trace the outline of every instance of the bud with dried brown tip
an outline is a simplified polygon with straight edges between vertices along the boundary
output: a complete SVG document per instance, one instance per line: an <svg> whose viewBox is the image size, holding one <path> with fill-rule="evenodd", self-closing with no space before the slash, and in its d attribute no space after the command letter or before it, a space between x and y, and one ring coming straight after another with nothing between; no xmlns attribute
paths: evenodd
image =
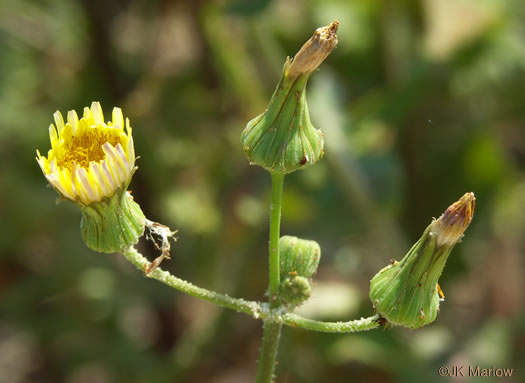
<svg viewBox="0 0 525 383"><path fill-rule="evenodd" d="M333 21L330 25L318 28L316 30L313 35L302 47L295 56L291 64L288 64L287 72L287 76L293 78L297 77L302 74L308 74L316 70L336 46L338 42L336 33L339 25L339 21Z"/></svg>
<svg viewBox="0 0 525 383"><path fill-rule="evenodd" d="M249 121L241 136L241 141L247 158L251 164L259 165L271 172L284 174L313 165L323 156L324 139L320 130L314 128L311 122L305 95L307 81L310 75L326 58L338 43L336 33L339 23L335 21L329 25L317 29L311 37L298 52L293 60L287 59L284 65L281 78L265 112Z"/></svg>
<svg viewBox="0 0 525 383"><path fill-rule="evenodd" d="M464 194L463 197L446 209L442 216L431 224L431 234L436 236L438 246L453 246L460 240L464 232L469 225L472 219L475 206L475 198L472 192Z"/></svg>
<svg viewBox="0 0 525 383"><path fill-rule="evenodd" d="M472 220L475 206L475 198L473 193L466 193L463 197L449 207L440 217L429 225L418 242L414 245L400 262L395 262L379 271L371 280L370 291L370 297L378 314L391 324L414 328L419 328L434 321L439 309L440 297L445 298L438 284L438 280L444 268L447 259L452 249L461 238Z"/></svg>

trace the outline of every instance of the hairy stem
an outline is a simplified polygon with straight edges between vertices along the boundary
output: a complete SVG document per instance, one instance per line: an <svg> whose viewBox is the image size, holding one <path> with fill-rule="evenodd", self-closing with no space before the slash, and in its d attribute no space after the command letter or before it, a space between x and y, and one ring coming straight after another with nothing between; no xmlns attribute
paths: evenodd
<svg viewBox="0 0 525 383"><path fill-rule="evenodd" d="M284 174L274 173L276 174L272 174L272 197L270 215L270 228L269 251L269 275L270 285L269 289L270 303L271 308L278 307L280 303L278 297L280 282L280 266L279 251L280 225L282 201L282 197L284 180Z"/></svg>
<svg viewBox="0 0 525 383"><path fill-rule="evenodd" d="M266 319L264 321L263 337L256 379L256 383L268 383L272 382L274 367L277 355L281 330L282 324L277 321Z"/></svg>
<svg viewBox="0 0 525 383"><path fill-rule="evenodd" d="M257 319L260 318L263 310L261 306L258 302L235 298L196 286L182 279L176 277L158 267L145 276L155 279L169 286L187 294L230 309L247 314ZM151 264L146 258L132 246L121 253L141 271L148 270Z"/></svg>
<svg viewBox="0 0 525 383"><path fill-rule="evenodd" d="M377 328L381 326L378 315L372 316L367 318L363 318L346 322L328 322L318 321L302 317L292 313L286 313L280 316L283 324L292 327L301 328L314 331L334 333L350 333L366 331Z"/></svg>
<svg viewBox="0 0 525 383"><path fill-rule="evenodd" d="M266 353L265 347L269 348L268 356L276 353L280 330L282 324L295 328L300 328L313 331L336 333L348 333L365 331L380 327L377 315L371 317L345 322L325 322L308 319L292 313L281 313L269 310L267 304L258 302L235 298L199 287L172 275L158 267L146 276L157 280L184 293L239 312L247 314L256 319L261 319L267 323L273 324L264 327L263 343L261 353ZM132 246L122 253L127 259L143 272L149 268L151 263ZM262 365L264 359L261 354L260 363ZM273 367L273 363L265 364Z"/></svg>
<svg viewBox="0 0 525 383"><path fill-rule="evenodd" d="M272 198L270 212L269 264L269 295L270 309L275 309L280 307L279 293L280 281L280 268L279 249L280 227L284 174L274 173L272 176ZM270 313L269 317L264 319L263 336L257 373L256 383L268 383L272 382L273 372L277 354L282 324Z"/></svg>

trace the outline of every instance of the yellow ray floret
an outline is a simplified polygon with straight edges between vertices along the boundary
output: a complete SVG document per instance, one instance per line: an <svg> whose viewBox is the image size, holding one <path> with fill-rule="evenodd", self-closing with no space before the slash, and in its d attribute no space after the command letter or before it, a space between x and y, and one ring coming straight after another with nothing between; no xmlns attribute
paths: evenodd
<svg viewBox="0 0 525 383"><path fill-rule="evenodd" d="M91 108L85 107L83 116L80 120L75 111L69 111L66 123L58 110L54 115L55 125L51 124L49 128L51 147L46 158L37 150L37 161L50 184L64 197L83 205L87 205L101 200L106 197L111 197L121 187L127 187L135 170L135 155L131 127L128 119L124 120L121 108L113 108L112 121L105 123L101 105L97 102L93 102Z"/></svg>

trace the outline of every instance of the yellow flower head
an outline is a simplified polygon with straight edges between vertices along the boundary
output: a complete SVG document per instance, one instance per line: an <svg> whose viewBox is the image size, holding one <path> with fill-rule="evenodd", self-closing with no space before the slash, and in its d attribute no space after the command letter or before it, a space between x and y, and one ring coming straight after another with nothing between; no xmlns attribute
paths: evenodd
<svg viewBox="0 0 525 383"><path fill-rule="evenodd" d="M114 107L112 115L112 121L105 123L102 109L99 102L93 102L91 108L85 107L83 116L80 120L75 111L69 111L66 123L58 110L54 115L55 125L51 124L49 129L51 145L47 157L42 156L37 149L37 161L50 184L64 197L82 205L88 205L114 195L117 190L127 187L135 170L135 156L131 126L126 117L124 129L124 119L121 109Z"/></svg>

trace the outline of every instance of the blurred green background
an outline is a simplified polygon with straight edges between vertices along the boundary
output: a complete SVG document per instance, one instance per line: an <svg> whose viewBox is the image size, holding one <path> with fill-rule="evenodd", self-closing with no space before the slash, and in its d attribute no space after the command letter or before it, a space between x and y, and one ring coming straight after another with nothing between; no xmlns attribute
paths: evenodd
<svg viewBox="0 0 525 383"><path fill-rule="evenodd" d="M525 199L525 3L521 0L330 0L120 1L1 0L0 13L0 383L41 383L250 382L254 377L262 323L184 295L148 279L117 255L98 255L85 247L79 235L79 211L72 203L55 204L56 193L49 188L34 158L36 147L44 154L49 148L48 128L54 111L79 110L98 99L108 115L113 106L120 106L132 122L139 168L130 187L149 218L179 229L179 240L163 268L205 287L250 299L262 299L267 285L269 174L247 164L238 139L247 121L263 110L277 82L286 56L292 56L317 27L337 19L340 23L338 47L309 81L308 98L313 123L325 132L326 156L316 167L286 177L282 233L317 240L324 251L312 299L299 310L303 315L324 320L345 320L373 314L368 297L368 280L391 259L400 259L432 219L467 191L476 192L477 206L473 223L451 256L440 283L447 297L434 324L415 331L397 328L352 335L321 334L285 328L280 349L277 382L442 382L437 371L441 365L515 368L507 382L525 381L525 295L524 291ZM157 255L149 244L139 244L150 260ZM496 382L495 378L477 378L469 381Z"/></svg>

